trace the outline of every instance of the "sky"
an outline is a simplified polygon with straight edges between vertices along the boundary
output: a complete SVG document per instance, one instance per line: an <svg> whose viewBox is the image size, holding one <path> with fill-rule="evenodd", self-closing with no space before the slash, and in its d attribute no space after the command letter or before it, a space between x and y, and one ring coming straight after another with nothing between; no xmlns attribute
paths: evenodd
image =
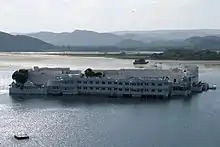
<svg viewBox="0 0 220 147"><path fill-rule="evenodd" d="M91 30L101 32L139 30L143 30L190 29L215 29L220 28L220 8L219 10L220 0L0 0L0 30L7 32L16 32L23 33L43 31L64 32L71 32L77 29L86 30Z"/></svg>

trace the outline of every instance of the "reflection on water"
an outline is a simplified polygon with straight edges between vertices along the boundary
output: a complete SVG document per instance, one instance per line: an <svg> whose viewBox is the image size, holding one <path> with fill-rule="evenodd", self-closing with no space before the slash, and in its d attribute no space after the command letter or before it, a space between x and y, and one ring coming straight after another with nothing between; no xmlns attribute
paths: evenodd
<svg viewBox="0 0 220 147"><path fill-rule="evenodd" d="M220 68L220 64L204 64L204 67L207 68Z"/></svg>
<svg viewBox="0 0 220 147"><path fill-rule="evenodd" d="M52 96L41 96L15 95L11 95L12 103L16 105L11 105L14 106L20 106L21 103L25 104L25 102L37 100L38 101L55 101L62 105L62 106L75 105L85 104L86 105L90 105L109 104L126 104L165 104L169 102L169 100L159 100L154 99L144 100L133 98L112 98L101 96L90 96L92 95L87 96L83 95L67 96L60 96L56 97Z"/></svg>

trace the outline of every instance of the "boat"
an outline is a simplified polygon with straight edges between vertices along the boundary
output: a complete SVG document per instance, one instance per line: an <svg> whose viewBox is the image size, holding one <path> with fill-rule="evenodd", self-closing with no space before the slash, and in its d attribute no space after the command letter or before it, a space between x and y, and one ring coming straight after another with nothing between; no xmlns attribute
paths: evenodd
<svg viewBox="0 0 220 147"><path fill-rule="evenodd" d="M149 62L150 61L145 61L145 59L138 59L133 62L134 65L139 64L148 64Z"/></svg>
<svg viewBox="0 0 220 147"><path fill-rule="evenodd" d="M15 135L14 134L14 138L16 138L18 140L24 140L29 139L29 136L25 133L20 133Z"/></svg>
<svg viewBox="0 0 220 147"><path fill-rule="evenodd" d="M10 95L20 94L29 95L52 95L56 96L69 95L102 95L118 97L123 97L128 95L131 97L162 97L166 98L172 96L188 96L195 92L201 92L205 90L199 81L199 70L197 65L191 65L184 64L177 67L164 69L166 67L157 68L159 67L154 67L139 69L133 69L101 70L93 70L89 68L85 71L77 70L73 70L69 68L51 68L45 67L41 68L37 66L29 69L15 71L12 76L14 81L10 84L9 91ZM26 75L17 73L22 72L28 73ZM16 78L16 73L18 75Z"/></svg>

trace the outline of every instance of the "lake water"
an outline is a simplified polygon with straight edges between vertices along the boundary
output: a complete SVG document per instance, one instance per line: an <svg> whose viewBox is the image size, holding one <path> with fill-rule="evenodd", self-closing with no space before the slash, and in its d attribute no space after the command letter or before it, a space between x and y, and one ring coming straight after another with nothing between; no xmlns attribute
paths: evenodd
<svg viewBox="0 0 220 147"><path fill-rule="evenodd" d="M31 67L36 65L41 66L45 66L56 67L60 66L65 67L70 67L74 69L85 69L89 67L98 69L133 68L132 60L109 59L101 58L65 57L60 56L24 55L0 54L0 142L0 146L7 147L50 147L69 146L76 147L219 147L220 143L220 90L210 91L196 95L189 99L180 98L165 102L145 102L138 100L121 100L109 99L102 97L56 97L58 98L38 96L33 97L21 96L11 97L8 93L8 86L11 81L11 74L17 69ZM206 65L197 61L200 67L200 79L210 83L220 85L220 70L218 61ZM13 134L18 132L25 132L30 135L30 139L25 141L18 141L13 138ZM164 62L164 66L172 66L177 63L169 61Z"/></svg>

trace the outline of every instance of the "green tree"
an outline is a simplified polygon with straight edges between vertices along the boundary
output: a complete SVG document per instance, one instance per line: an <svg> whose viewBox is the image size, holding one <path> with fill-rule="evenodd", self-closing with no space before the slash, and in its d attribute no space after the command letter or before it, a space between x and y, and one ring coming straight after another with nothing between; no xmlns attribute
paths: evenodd
<svg viewBox="0 0 220 147"><path fill-rule="evenodd" d="M98 73L95 73L96 78L97 77L101 77L103 74L100 72L96 72Z"/></svg>
<svg viewBox="0 0 220 147"><path fill-rule="evenodd" d="M28 71L26 70L18 70L20 71L15 71L12 75L12 79L16 81L16 83L20 83L23 84L27 81L28 77Z"/></svg>

